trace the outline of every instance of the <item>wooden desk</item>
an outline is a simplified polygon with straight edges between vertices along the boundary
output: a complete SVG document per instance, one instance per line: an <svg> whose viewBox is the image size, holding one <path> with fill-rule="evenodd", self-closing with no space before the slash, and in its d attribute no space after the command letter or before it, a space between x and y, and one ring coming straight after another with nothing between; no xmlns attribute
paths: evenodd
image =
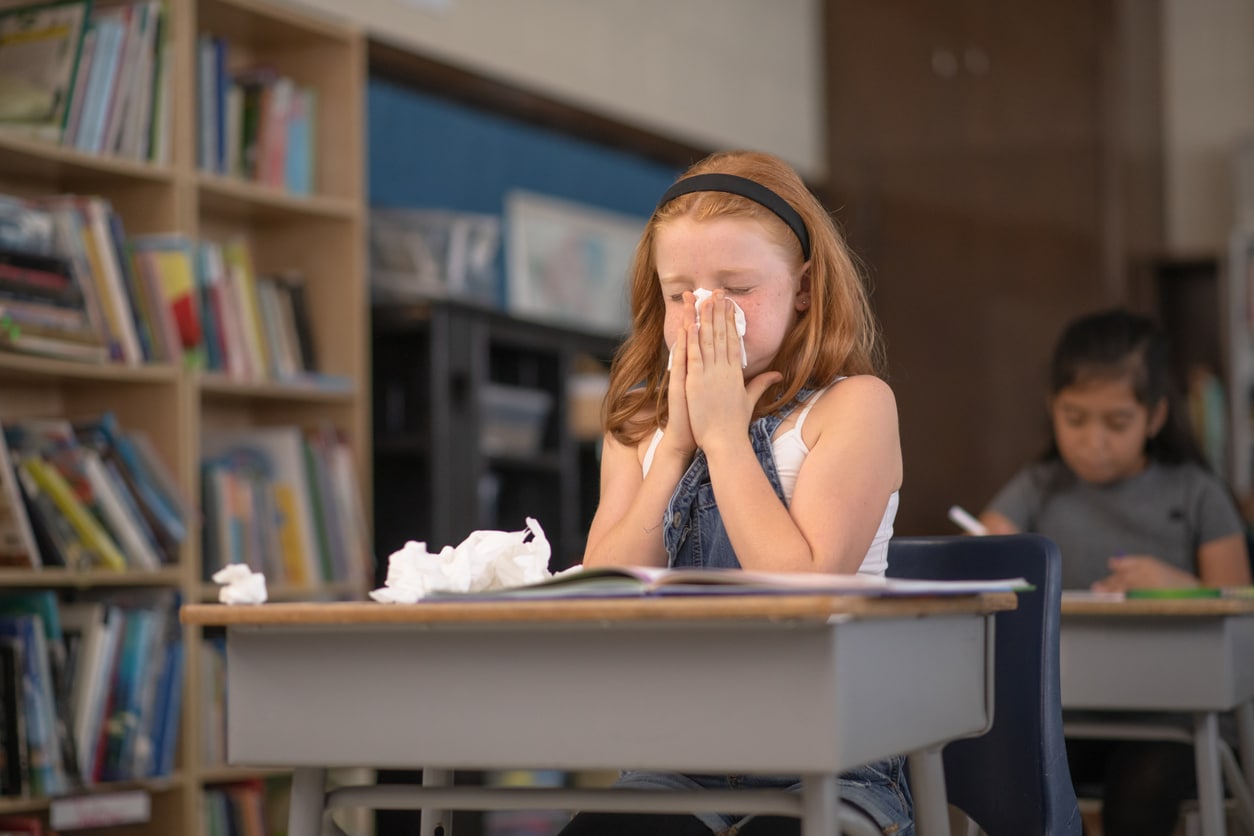
<svg viewBox="0 0 1254 836"><path fill-rule="evenodd" d="M777 595L494 602L271 604L257 606L188 605L180 612L184 623L227 627L228 760L240 765L294 767L290 836L316 836L325 806L423 807L423 833L433 833L431 809L622 809L630 804L650 810L744 810L802 815L805 836L830 836L837 831L839 772L896 753L919 753L916 799L921 836L942 833L947 826L938 748L952 738L982 733L991 721L992 613L1016 606L1013 592L936 599L867 599L850 596ZM423 769L437 780L450 769L647 769L724 773L778 773L804 776L805 791L712 793L546 791L423 786L415 799L399 799L384 786L324 794L325 768L340 766Z"/></svg>
<svg viewBox="0 0 1254 836"><path fill-rule="evenodd" d="M1253 809L1254 721L1254 600L1216 598L1109 601L1093 600L1064 594L1061 606L1060 654L1061 698L1064 709L1171 712L1192 715L1201 825L1205 836L1222 836L1227 832L1223 812L1223 786L1217 715L1228 710L1236 712L1240 734L1240 749L1247 773L1233 773L1233 789L1247 810ZM1113 727L1067 724L1068 736L1141 737L1159 732L1167 740L1171 730L1140 727Z"/></svg>

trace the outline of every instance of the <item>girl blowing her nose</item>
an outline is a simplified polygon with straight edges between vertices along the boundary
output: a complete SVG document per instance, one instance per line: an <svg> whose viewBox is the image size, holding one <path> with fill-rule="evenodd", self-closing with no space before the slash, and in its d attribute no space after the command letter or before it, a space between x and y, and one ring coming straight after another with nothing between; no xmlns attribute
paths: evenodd
<svg viewBox="0 0 1254 836"><path fill-rule="evenodd" d="M894 396L880 376L880 336L859 274L829 215L788 165L768 154L733 152L713 155L692 167L662 196L640 240L630 274L632 331L613 363L606 405L600 500L589 534L584 566L618 564L883 574L903 475ZM734 828L742 835L799 832L797 820L733 815L669 816L579 814L562 833L577 834L711 834ZM912 808L900 758L862 767L841 778L840 798L865 810L886 832L913 833ZM799 778L786 776L696 775L626 772L618 782L624 786L674 789L799 786ZM737 328L737 306L744 315L743 351ZM736 671L729 671L727 687L735 687ZM710 694L710 711L717 711L717 694ZM698 289L711 292L698 305Z"/></svg>

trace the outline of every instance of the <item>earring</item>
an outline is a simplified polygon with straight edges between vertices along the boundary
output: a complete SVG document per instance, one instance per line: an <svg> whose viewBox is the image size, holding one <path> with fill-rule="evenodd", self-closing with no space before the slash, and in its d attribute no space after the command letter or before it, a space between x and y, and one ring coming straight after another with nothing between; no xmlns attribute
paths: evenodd
<svg viewBox="0 0 1254 836"><path fill-rule="evenodd" d="M798 302L800 307L804 309L808 307L810 300L808 294L800 297Z"/></svg>

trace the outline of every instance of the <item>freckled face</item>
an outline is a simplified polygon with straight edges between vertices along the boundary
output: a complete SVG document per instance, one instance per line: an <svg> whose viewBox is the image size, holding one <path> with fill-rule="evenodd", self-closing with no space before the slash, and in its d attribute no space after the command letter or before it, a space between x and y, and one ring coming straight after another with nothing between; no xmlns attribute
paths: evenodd
<svg viewBox="0 0 1254 836"><path fill-rule="evenodd" d="M769 368L787 332L796 322L801 271L791 268L786 252L760 223L752 219L728 217L699 221L684 217L667 223L656 230L654 249L660 284L666 307L664 334L667 347L673 346L681 331L684 320L683 292L704 288L711 291L721 289L744 310L746 322L745 346L748 360L745 376L751 377Z"/></svg>

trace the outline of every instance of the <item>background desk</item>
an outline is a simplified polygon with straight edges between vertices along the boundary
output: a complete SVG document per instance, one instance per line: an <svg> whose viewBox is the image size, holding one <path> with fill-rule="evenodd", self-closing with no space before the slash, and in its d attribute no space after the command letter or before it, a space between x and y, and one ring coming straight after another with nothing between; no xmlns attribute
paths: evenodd
<svg viewBox="0 0 1254 836"><path fill-rule="evenodd" d="M1202 831L1207 836L1225 835L1217 717L1220 712L1235 710L1241 735L1240 748L1245 767L1244 788L1254 792L1251 769L1254 758L1254 599L1183 599L1100 601L1063 595L1060 640L1061 693L1063 708L1121 711L1172 711L1193 714L1195 755Z"/></svg>
<svg viewBox="0 0 1254 836"><path fill-rule="evenodd" d="M837 773L892 754L936 748L952 738L982 732L989 722L993 611L1015 607L1013 592L936 599L866 599L850 596L787 595L499 602L272 604L257 606L190 605L181 610L184 623L227 627L228 757L233 764L295 767L290 836L316 836L323 809L326 766L447 769L649 769L805 775L804 793L770 793L765 809L802 814L805 836L836 834ZM920 806L941 821L920 820L920 832L945 825L943 785L928 779ZM457 796L431 794L434 806L504 807L483 796L483 803L461 804ZM622 809L624 794L616 794L611 809Z"/></svg>

